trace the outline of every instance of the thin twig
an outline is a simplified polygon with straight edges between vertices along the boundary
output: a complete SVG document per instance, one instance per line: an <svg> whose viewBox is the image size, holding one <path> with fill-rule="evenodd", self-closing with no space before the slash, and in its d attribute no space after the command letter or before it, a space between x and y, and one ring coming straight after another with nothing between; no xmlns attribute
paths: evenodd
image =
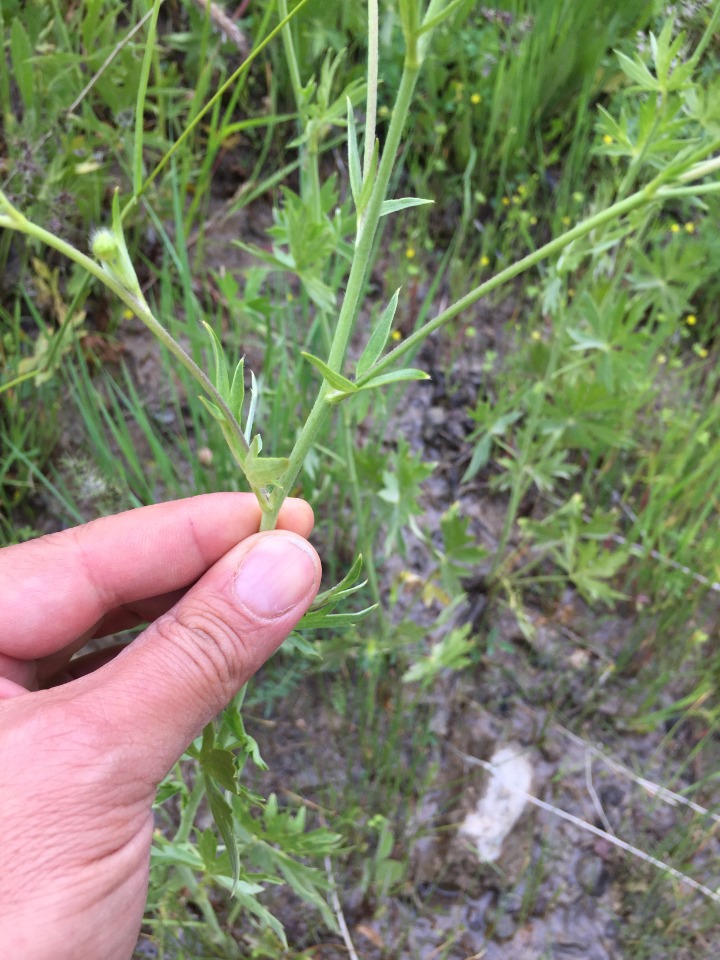
<svg viewBox="0 0 720 960"><path fill-rule="evenodd" d="M614 834L612 827L606 815L601 802L595 790L592 775L592 761L591 754L589 751L585 753L585 762L586 784L587 789L599 818L608 833Z"/></svg>
<svg viewBox="0 0 720 960"><path fill-rule="evenodd" d="M619 534L609 534L608 538L619 545L627 548L632 555L640 558L649 557L671 568L683 573L698 583L720 594L720 582L713 581L704 575L654 549L648 549L640 543L634 543ZM622 512L631 519L634 523L638 521L638 517L629 507L620 500L619 495L613 492L613 499L619 506ZM560 500L552 496L545 497L549 502L558 507L562 505ZM588 524L592 519L588 514L584 514L583 518Z"/></svg>
<svg viewBox="0 0 720 960"><path fill-rule="evenodd" d="M700 816L707 817L720 824L720 816L688 798L639 775L595 746L560 725L556 725L556 729L573 742L582 747L590 754L594 755L612 769L638 784L650 795L659 799L671 806L683 805L687 807Z"/></svg>
<svg viewBox="0 0 720 960"><path fill-rule="evenodd" d="M67 109L67 114L71 114L82 101L118 54L130 41L143 26L151 16L153 11L152 6L141 19L114 48L85 87L73 102Z"/></svg>
<svg viewBox="0 0 720 960"><path fill-rule="evenodd" d="M249 49L249 44L246 36L239 28L230 15L217 3L207 0L195 0L195 4L210 18L218 30L232 41L238 49L243 57L247 56Z"/></svg>
<svg viewBox="0 0 720 960"><path fill-rule="evenodd" d="M670 875L716 903L720 903L720 894L671 866L613 835L565 811L505 782L504 788L521 796L529 803L611 843L624 851ZM497 769L493 764L463 752L447 741L448 747L470 765L480 767L494 775Z"/></svg>
<svg viewBox="0 0 720 960"><path fill-rule="evenodd" d="M351 960L359 960L358 954L356 953L344 915L337 892L337 888L331 862L330 857L326 855L324 862L326 872L330 886L329 891L330 895L330 899L346 949Z"/></svg>

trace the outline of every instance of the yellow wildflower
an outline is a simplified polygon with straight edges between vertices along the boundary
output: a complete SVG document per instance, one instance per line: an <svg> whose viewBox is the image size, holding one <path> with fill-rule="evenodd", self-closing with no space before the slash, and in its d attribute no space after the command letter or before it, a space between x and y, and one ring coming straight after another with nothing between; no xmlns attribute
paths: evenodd
<svg viewBox="0 0 720 960"><path fill-rule="evenodd" d="M411 245L406 248L405 254L407 259L413 259L416 254L416 249Z"/></svg>
<svg viewBox="0 0 720 960"><path fill-rule="evenodd" d="M472 104L476 105L482 102L482 96L476 92L471 95L470 100Z"/></svg>
<svg viewBox="0 0 720 960"><path fill-rule="evenodd" d="M396 342L400 341L402 339L402 335L399 330L393 330L391 334L391 339Z"/></svg>
<svg viewBox="0 0 720 960"><path fill-rule="evenodd" d="M686 318L686 322L688 326L693 326L697 324L697 319L696 315L692 314L689 314Z"/></svg>
<svg viewBox="0 0 720 960"><path fill-rule="evenodd" d="M605 134L602 139L604 144L608 145L613 143L613 138L610 134Z"/></svg>
<svg viewBox="0 0 720 960"><path fill-rule="evenodd" d="M687 233L691 234L695 232L695 224L692 222L689 222L685 223L684 228Z"/></svg>
<svg viewBox="0 0 720 960"><path fill-rule="evenodd" d="M680 232L680 228L679 224L675 223L673 223L670 228L671 232L676 234Z"/></svg>
<svg viewBox="0 0 720 960"><path fill-rule="evenodd" d="M487 255L483 255L480 259L480 265L484 267L488 266L490 263L490 259Z"/></svg>

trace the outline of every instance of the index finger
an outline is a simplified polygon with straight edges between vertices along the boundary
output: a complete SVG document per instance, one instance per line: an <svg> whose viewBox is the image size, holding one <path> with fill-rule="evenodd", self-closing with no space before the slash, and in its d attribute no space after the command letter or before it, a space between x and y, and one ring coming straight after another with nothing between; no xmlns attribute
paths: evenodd
<svg viewBox="0 0 720 960"><path fill-rule="evenodd" d="M0 638L0 654L21 659L33 659L55 653L92 628L105 614L119 607L188 587L229 550L259 529L261 512L254 495L242 493L216 493L136 509L0 550L0 608L5 613ZM277 526L307 536L312 528L312 509L301 500L287 500Z"/></svg>

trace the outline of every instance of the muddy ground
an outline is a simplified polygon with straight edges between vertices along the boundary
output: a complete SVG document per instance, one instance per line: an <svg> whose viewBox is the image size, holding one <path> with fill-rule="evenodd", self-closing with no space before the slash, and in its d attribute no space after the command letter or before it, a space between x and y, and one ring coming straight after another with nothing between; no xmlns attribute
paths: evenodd
<svg viewBox="0 0 720 960"><path fill-rule="evenodd" d="M573 591L527 611L535 632L530 640L503 604L488 603L481 569L469 572L467 603L455 613L455 625L471 621L483 636L493 635L492 647L468 671L440 676L428 693L415 693L410 726L401 740L396 763L406 774L405 798L386 796L381 808L366 809L368 817L380 811L390 819L397 839L391 855L406 865L402 879L381 897L358 876L359 857L350 850L333 865L339 904L358 958L365 960L602 960L720 958L720 906L706 896L720 886L720 847L715 820L660 792L651 784L662 784L679 794L700 780L706 783L691 794L696 805L712 810L716 802L712 776L720 764L720 745L694 723L640 733L631 724L643 687L642 671L616 672L614 664L640 625L635 609L590 610ZM506 502L489 491L486 476L464 485L460 481L471 454L469 410L483 386L485 351L512 349L506 326L518 307L518 299L491 307L480 304L471 320L476 334L458 350L447 338L428 345L416 362L434 375L431 384L416 384L388 429L388 443L401 434L437 468L424 489L422 528L436 534L440 515L457 500L477 540L492 552L500 535ZM287 699L276 699L269 721L256 706L247 723L271 769L252 786L314 811L336 806L373 783L372 737L357 745L364 707L346 697L342 708L327 692L332 684L353 686L353 664L342 677L308 674ZM265 902L286 926L292 957L341 960L350 956L348 945L284 888L269 889ZM142 329L130 323L122 332L123 355L150 404L159 404L156 347ZM426 548L408 534L406 558L385 565L383 587L387 595L404 572L424 583L432 567ZM705 895L613 843L614 836L667 863L678 850L677 867L708 888ZM394 729L409 698L394 700L391 690L398 677L391 674L373 741L380 747L383 724ZM396 611L429 625L434 618L410 588L400 591ZM55 462L83 452L82 428L69 418ZM250 956L251 929L241 924L234 930L240 957ZM39 497L32 520L37 530L53 528ZM137 957L158 956L152 938L142 937ZM187 946L185 957L226 956L206 948ZM505 772L501 781L480 765L493 759ZM666 702L686 692L679 677ZM211 259L231 250L220 237ZM418 743L417 722L428 732ZM547 805L541 808L526 799L528 794ZM454 356L449 382L447 356ZM224 224L231 236L239 225ZM482 862L479 849L494 859Z"/></svg>

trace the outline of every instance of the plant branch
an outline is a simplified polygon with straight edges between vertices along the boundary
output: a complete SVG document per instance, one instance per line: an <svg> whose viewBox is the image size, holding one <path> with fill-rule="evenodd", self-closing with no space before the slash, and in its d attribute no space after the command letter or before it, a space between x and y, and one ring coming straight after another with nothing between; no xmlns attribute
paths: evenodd
<svg viewBox="0 0 720 960"><path fill-rule="evenodd" d="M224 414L231 437L244 452L249 452L249 446L241 428L222 396L207 376L156 318L141 293L130 290L99 263L64 240L29 220L13 206L0 190L0 226L26 235L54 249L83 268L87 273L101 282L119 298L148 328L151 332L184 367ZM269 497L266 491L252 487L263 511L267 511L269 507Z"/></svg>
<svg viewBox="0 0 720 960"><path fill-rule="evenodd" d="M405 64L381 160L356 247L343 301L329 354L328 365L334 372L339 372L344 360L348 342L358 314L363 287L382 208L389 184L419 71L418 67ZM330 389L324 380L314 404L291 453L287 469L280 480L278 494L273 500L272 509L263 516L261 529L273 529L283 501L296 481L305 458L321 430L331 406L326 396Z"/></svg>
<svg viewBox="0 0 720 960"><path fill-rule="evenodd" d="M565 233L544 245L476 287L403 341L376 363L358 382L362 383L371 379L388 369L401 357L416 348L425 339L482 298L530 268L560 252L571 243L585 236L597 228L638 208L655 200L656 194L646 187L627 198L590 217Z"/></svg>

